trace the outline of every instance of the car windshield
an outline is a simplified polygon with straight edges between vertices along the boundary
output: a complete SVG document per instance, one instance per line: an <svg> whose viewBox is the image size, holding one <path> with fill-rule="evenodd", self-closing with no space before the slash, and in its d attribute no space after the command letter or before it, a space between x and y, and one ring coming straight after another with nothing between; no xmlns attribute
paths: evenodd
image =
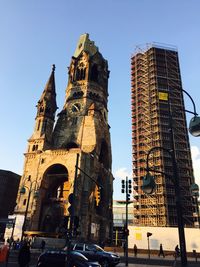
<svg viewBox="0 0 200 267"><path fill-rule="evenodd" d="M99 251L103 251L103 249L97 245L87 245L85 246L86 250Z"/></svg>
<svg viewBox="0 0 200 267"><path fill-rule="evenodd" d="M88 259L82 254L78 252L74 251L72 252L71 253L71 254L76 256L76 259L88 261Z"/></svg>

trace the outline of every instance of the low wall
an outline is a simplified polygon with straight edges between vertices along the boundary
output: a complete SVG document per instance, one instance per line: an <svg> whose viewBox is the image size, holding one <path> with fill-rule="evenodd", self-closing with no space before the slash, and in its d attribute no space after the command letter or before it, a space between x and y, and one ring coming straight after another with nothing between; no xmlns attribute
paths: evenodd
<svg viewBox="0 0 200 267"><path fill-rule="evenodd" d="M32 248L41 248L41 243L43 239L45 242L45 248L58 249L64 248L66 244L66 240L64 239L55 238L41 237L35 237L33 240L32 244L31 245Z"/></svg>
<svg viewBox="0 0 200 267"><path fill-rule="evenodd" d="M162 243L164 251L174 251L174 249L177 244L179 245L178 228L168 227L139 227L129 226L129 242L128 247L132 249L135 243L139 249L145 249L145 251L148 247L147 236L147 232L153 233L151 234L153 235L149 237L150 244L150 248L153 250L159 250L160 243L161 245ZM187 252L191 252L196 249L196 252L200 252L200 229L194 228L185 228L185 232L186 248Z"/></svg>

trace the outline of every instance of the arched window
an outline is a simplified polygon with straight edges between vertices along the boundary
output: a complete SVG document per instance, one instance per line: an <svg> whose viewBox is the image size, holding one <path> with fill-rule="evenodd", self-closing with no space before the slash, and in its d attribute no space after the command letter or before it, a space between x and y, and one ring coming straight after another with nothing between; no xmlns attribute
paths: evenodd
<svg viewBox="0 0 200 267"><path fill-rule="evenodd" d="M76 79L77 81L80 80L80 69L78 67L76 70Z"/></svg>
<svg viewBox="0 0 200 267"><path fill-rule="evenodd" d="M40 128L41 120L39 120L38 123L37 131L39 131Z"/></svg>
<svg viewBox="0 0 200 267"><path fill-rule="evenodd" d="M77 67L76 72L76 79L77 81L82 80L86 79L85 78L86 69L82 67L80 68Z"/></svg>

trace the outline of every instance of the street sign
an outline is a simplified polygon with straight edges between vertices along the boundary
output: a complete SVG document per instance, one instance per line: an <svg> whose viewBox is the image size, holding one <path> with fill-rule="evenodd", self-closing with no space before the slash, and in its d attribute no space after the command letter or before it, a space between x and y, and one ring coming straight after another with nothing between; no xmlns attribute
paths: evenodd
<svg viewBox="0 0 200 267"><path fill-rule="evenodd" d="M13 219L4 218L0 218L0 223L5 224L14 224L15 220L15 218Z"/></svg>

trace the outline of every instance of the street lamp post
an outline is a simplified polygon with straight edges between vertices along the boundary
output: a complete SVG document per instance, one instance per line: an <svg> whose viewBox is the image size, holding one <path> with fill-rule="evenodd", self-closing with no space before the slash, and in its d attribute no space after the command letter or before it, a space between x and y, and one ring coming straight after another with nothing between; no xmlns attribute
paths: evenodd
<svg viewBox="0 0 200 267"><path fill-rule="evenodd" d="M149 167L149 155L155 150L161 149L169 153L172 159L172 163L174 175L173 181L174 185L175 193L176 206L177 216L177 221L178 227L179 239L181 255L181 259L182 265L183 267L187 266L187 259L186 246L184 228L183 220L182 207L180 192L179 175L176 161L174 148L173 146L172 150L166 149L162 147L152 147L154 148L150 149L147 155L147 170L148 184L143 183L142 189L145 193L150 194L155 190L155 181L153 176L151 176L149 172L161 173L166 174L162 172ZM150 192L150 189L153 184L153 187Z"/></svg>
<svg viewBox="0 0 200 267"><path fill-rule="evenodd" d="M76 237L76 231L74 231L76 227L75 219L78 218L75 215L75 210L76 194L77 182L78 174L78 170L91 180L98 186L98 190L105 188L100 184L93 178L80 168L78 164L79 164L79 160L80 156L78 152L77 154L76 159L75 169L74 184L73 192L70 197L71 199L70 201L71 205L70 209L71 207L70 226L70 230L69 230L71 238Z"/></svg>
<svg viewBox="0 0 200 267"><path fill-rule="evenodd" d="M24 182L25 183L26 179L29 183L30 181L30 187L28 187L24 185L22 186L20 190L20 194L23 195L26 193L26 188L28 191L28 195L26 207L24 217L24 221L22 227L22 232L21 241L23 241L24 233L26 229L26 223L28 211L30 200L31 195L33 191L34 191L34 198L38 197L38 190L35 190L33 188L33 186L34 182L37 186L37 182L36 181L32 181L31 182L30 177L29 177L25 179Z"/></svg>
<svg viewBox="0 0 200 267"><path fill-rule="evenodd" d="M148 257L150 260L150 242L149 237L153 235L151 234L153 233L147 232L147 236L148 246Z"/></svg>
<svg viewBox="0 0 200 267"><path fill-rule="evenodd" d="M127 177L126 176L126 180L122 180L122 187L121 191L122 193L126 193L126 218L124 227L125 241L125 266L128 266L128 238L129 234L128 223L128 205L130 201L130 195L132 192L132 181L127 179L129 178Z"/></svg>
<svg viewBox="0 0 200 267"><path fill-rule="evenodd" d="M196 208L197 217L198 221L198 226L200 229L200 220L199 207L198 203L199 193L199 187L198 185L194 183L194 184L191 185L191 192L193 199L194 197Z"/></svg>
<svg viewBox="0 0 200 267"><path fill-rule="evenodd" d="M183 267L187 266L187 257L186 246L184 228L183 220L182 207L180 191L179 175L175 154L175 145L174 134L172 124L171 112L170 114L170 134L171 142L172 146L171 149L167 149L163 147L154 147L150 149L147 155L147 172L148 178L150 183L154 185L151 194L155 188L155 183L154 178L150 178L153 176L150 176L149 171L158 172L160 172L159 171L149 168L149 156L152 151L155 150L161 149L165 151L171 156L172 162L172 167L174 175L172 180L174 184L175 194L176 207L177 215L177 219L179 238L182 265ZM145 191L145 184L143 184L143 191ZM149 189L148 187L148 192L145 193L149 193Z"/></svg>
<svg viewBox="0 0 200 267"><path fill-rule="evenodd" d="M172 113L170 103L169 104L169 125L171 144L171 149L169 149L162 147L156 146L158 147L154 147L148 151L147 158L147 174L145 177L144 176L142 189L145 193L150 194L155 190L155 177L151 176L149 172L155 172L164 174L166 174L162 172L155 169L149 168L149 161L148 163L150 153L157 149L161 149L165 151L171 156L173 169L173 181L174 185L176 202L177 218L179 238L180 247L181 255L181 262L183 267L187 267L187 259L186 246L184 228L183 220L182 207L180 191L179 175L176 158L175 153L175 149L174 131L173 126ZM180 89L180 91L184 92L189 97L192 102L194 111L184 110L186 112L193 114L194 116L191 120L189 126L189 131L192 135L196 137L200 136L200 116L199 118L196 109L195 104L192 98L186 90Z"/></svg>

